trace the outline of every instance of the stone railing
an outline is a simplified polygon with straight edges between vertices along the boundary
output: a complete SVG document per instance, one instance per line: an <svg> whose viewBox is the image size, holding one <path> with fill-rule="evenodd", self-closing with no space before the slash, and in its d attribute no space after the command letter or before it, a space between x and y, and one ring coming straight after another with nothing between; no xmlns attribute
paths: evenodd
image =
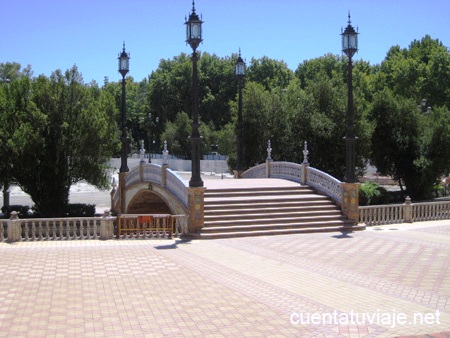
<svg viewBox="0 0 450 338"><path fill-rule="evenodd" d="M411 203L411 200L408 196L404 204L381 205L369 206L359 206L359 223L363 223L367 225L377 225L390 224L409 223L421 221L430 221L450 219L450 201L427 202L419 203Z"/></svg>
<svg viewBox="0 0 450 338"><path fill-rule="evenodd" d="M263 178L267 177L266 174L266 170L267 164L263 163L251 168L250 168L247 170L242 174L242 178L248 179L246 178Z"/></svg>
<svg viewBox="0 0 450 338"><path fill-rule="evenodd" d="M300 183L302 183L302 170L303 166L300 164L289 162L285 162L279 161L281 162L272 162L270 170L270 177L284 179Z"/></svg>
<svg viewBox="0 0 450 338"><path fill-rule="evenodd" d="M176 173L169 169L167 169L166 172L166 188L176 196L187 209L188 203L188 183Z"/></svg>
<svg viewBox="0 0 450 338"><path fill-rule="evenodd" d="M12 212L10 220L0 220L0 242L39 241L66 240L107 240L115 237L115 224L118 218L110 216L108 211L101 217L62 218L19 219L16 212ZM187 219L187 215L173 215L175 222L173 232L173 237L181 237L188 232Z"/></svg>
<svg viewBox="0 0 450 338"><path fill-rule="evenodd" d="M306 163L299 164L290 162L278 161L277 162L268 160L264 163L251 168L246 171L242 174L242 178L278 178L290 180L301 184L305 184L315 189L321 193L330 197L338 204L342 206L342 183L338 180L330 175L310 166Z"/></svg>
<svg viewBox="0 0 450 338"><path fill-rule="evenodd" d="M338 180L330 175L319 170L308 166L306 169L306 184L312 187L318 191L330 197L334 200L340 205L342 205L342 182Z"/></svg>
<svg viewBox="0 0 450 338"><path fill-rule="evenodd" d="M134 168L126 174L125 179L125 188L137 183L139 183L140 179L140 167L136 167Z"/></svg>
<svg viewBox="0 0 450 338"><path fill-rule="evenodd" d="M155 164L151 163L147 163L142 166L142 172L143 178L142 176L142 181L156 183L161 185L162 183L162 177L161 172L162 170L162 166Z"/></svg>

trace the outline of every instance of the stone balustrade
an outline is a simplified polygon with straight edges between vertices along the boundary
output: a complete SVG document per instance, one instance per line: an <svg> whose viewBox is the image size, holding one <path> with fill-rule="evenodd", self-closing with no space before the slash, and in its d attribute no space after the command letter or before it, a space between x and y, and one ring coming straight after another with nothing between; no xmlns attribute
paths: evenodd
<svg viewBox="0 0 450 338"><path fill-rule="evenodd" d="M450 219L450 201L438 201L432 202L412 203L410 198L408 196L404 204L391 204L385 205L363 206L359 206L359 222L369 226L378 225L390 224L409 223L421 221L432 221Z"/></svg>
<svg viewBox="0 0 450 338"><path fill-rule="evenodd" d="M107 210L102 217L59 218L18 219L17 212L12 212L10 220L0 220L0 242L37 241L66 240L106 240L114 238L115 234L115 225L118 218L111 216ZM187 215L172 215L175 220L173 232L173 237L181 237L188 232L187 219Z"/></svg>

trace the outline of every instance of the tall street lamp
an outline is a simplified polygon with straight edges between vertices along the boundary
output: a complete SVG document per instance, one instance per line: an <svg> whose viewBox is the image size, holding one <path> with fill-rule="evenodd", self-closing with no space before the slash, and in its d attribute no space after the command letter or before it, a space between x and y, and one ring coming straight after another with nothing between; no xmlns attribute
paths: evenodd
<svg viewBox="0 0 450 338"><path fill-rule="evenodd" d="M192 77L192 111L191 113L193 121L192 126L192 134L190 138L191 148L191 152L192 174L189 183L189 187L203 187L203 182L200 173L201 139L199 132L199 121L198 112L199 106L198 91L199 93L198 84L197 64L198 58L196 50L199 45L202 41L202 24L203 22L195 12L195 3L193 0L192 5L192 11L189 16L189 19L185 22L186 26L186 43L188 43L193 50L192 57L193 70Z"/></svg>
<svg viewBox="0 0 450 338"><path fill-rule="evenodd" d="M240 177L240 172L244 170L243 159L243 128L242 123L243 125L242 110L242 91L244 84L245 74L246 68L245 63L241 56L241 51L239 48L239 55L236 62L235 67L235 75L237 79L238 83L238 110L237 133L237 162L236 166L237 176Z"/></svg>
<svg viewBox="0 0 450 338"><path fill-rule="evenodd" d="M156 128L158 124L159 120L159 118L157 115L154 123L152 117L152 113L151 113L148 114L149 122L149 161L147 162L151 163L151 161L152 151L156 151L155 150ZM152 135L153 137L153 142L152 139Z"/></svg>
<svg viewBox="0 0 450 338"><path fill-rule="evenodd" d="M121 108L121 147L122 145L121 154L121 166L119 172L120 205L120 213L126 213L125 192L125 179L126 175L129 170L127 163L127 153L128 139L126 129L126 91L125 87L126 83L125 77L129 70L129 62L130 56L125 50L125 43L123 43L123 49L118 58L118 70L122 77L122 85Z"/></svg>
<svg viewBox="0 0 450 338"><path fill-rule="evenodd" d="M125 87L126 83L125 77L129 70L129 63L130 55L125 50L125 43L123 43L123 49L118 58L118 70L122 77L122 85L121 108L121 121L122 119L121 128L121 141L122 145L121 154L121 163L120 172L122 173L130 171L127 165L127 145L128 141L126 129L126 91Z"/></svg>
<svg viewBox="0 0 450 338"><path fill-rule="evenodd" d="M348 25L342 33L341 31L342 41L342 50L349 59L348 64L348 103L347 118L345 142L346 144L346 166L345 183L353 183L357 182L355 171L356 156L355 149L356 135L355 137L354 114L353 94L352 75L352 58L358 50L358 33L351 24L350 13L348 15Z"/></svg>

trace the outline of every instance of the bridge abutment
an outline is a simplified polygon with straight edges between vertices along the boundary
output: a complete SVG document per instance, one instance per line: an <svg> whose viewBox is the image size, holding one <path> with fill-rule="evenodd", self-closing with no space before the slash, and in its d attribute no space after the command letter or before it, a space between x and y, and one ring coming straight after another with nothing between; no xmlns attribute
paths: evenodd
<svg viewBox="0 0 450 338"><path fill-rule="evenodd" d="M189 218L188 229L190 233L194 233L199 231L203 227L204 223L204 193L207 188L201 187L190 187L188 190L188 212Z"/></svg>
<svg viewBox="0 0 450 338"><path fill-rule="evenodd" d="M342 183L342 212L346 215L348 219L353 221L356 223L358 222L359 214L359 183Z"/></svg>

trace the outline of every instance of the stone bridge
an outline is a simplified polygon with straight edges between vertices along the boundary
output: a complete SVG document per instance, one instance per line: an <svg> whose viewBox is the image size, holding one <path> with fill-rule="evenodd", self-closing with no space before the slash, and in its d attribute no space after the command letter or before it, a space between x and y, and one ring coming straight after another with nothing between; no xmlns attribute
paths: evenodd
<svg viewBox="0 0 450 338"><path fill-rule="evenodd" d="M186 181L175 172L168 168L168 166L142 162L138 166L126 173L119 173L119 186L111 192L111 210L118 214L137 214L168 213L176 215L187 215L189 233L198 233L205 224L205 191L209 189L207 181L204 187L191 188ZM252 190L258 185L262 188L268 185L267 178L283 180L294 182L300 186L306 186L311 188L320 195L325 195L338 206L346 218L356 224L358 217L358 184L345 183L341 182L327 174L309 166L307 162L300 164L288 162L279 162L268 159L266 163L250 168L242 174L240 179L231 184L229 180L219 180L214 182L214 189L223 191L236 189L236 184L252 179ZM246 184L240 184L245 188Z"/></svg>

